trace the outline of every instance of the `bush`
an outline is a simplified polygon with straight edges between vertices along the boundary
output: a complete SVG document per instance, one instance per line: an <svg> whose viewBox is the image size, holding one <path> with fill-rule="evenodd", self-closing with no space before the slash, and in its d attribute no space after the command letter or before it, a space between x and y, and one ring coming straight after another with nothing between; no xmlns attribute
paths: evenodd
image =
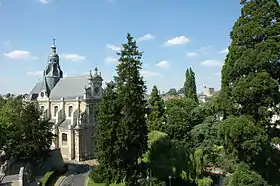
<svg viewBox="0 0 280 186"><path fill-rule="evenodd" d="M96 171L91 171L89 175L89 178L95 183L102 183L103 181L103 179L101 175Z"/></svg>

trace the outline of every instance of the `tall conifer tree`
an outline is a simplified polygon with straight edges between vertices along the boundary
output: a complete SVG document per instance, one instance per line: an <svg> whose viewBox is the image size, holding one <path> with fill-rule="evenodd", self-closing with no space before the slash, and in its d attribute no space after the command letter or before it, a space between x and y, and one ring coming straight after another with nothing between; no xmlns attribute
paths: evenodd
<svg viewBox="0 0 280 186"><path fill-rule="evenodd" d="M155 85L154 84L149 101L150 111L148 115L148 126L150 130L164 131L163 130L165 121L165 117L164 112L165 114L164 102L160 95L159 91Z"/></svg>
<svg viewBox="0 0 280 186"><path fill-rule="evenodd" d="M142 53L138 49L136 42L130 34L127 34L127 43L123 44L121 52L119 54L119 64L116 69L117 75L115 78L117 86L118 103L121 108L121 115L119 125L117 129L117 141L119 152L119 166L122 170L126 185L138 185L137 179L138 169L138 160L147 149L147 132L148 134L146 117L145 116L147 112L147 104L145 98L146 87L143 78L140 73L142 63L141 61Z"/></svg>
<svg viewBox="0 0 280 186"><path fill-rule="evenodd" d="M241 15L234 25L231 34L230 32L231 42L225 63L222 69L222 77L221 98L220 103L223 109L225 121L220 125L224 127L221 132L222 133L228 130L230 135L233 139L225 137L225 144L230 143L231 147L224 145L228 152L237 155L236 159L248 163L251 169L258 172L271 185L279 185L279 180L275 179L280 176L279 169L279 152L271 146L274 132L276 128L272 126L271 120L273 114L277 114L278 106L280 102L280 94L279 90L280 76L280 8L277 0L241 0L242 8ZM243 120L241 119L246 118L248 125L255 125L255 127L249 127L234 121ZM257 135L250 136L254 130L258 130ZM257 139L262 139L262 143L256 143ZM258 149L258 154L256 150L251 153L252 149ZM245 158L241 153L246 151ZM230 128L226 127L227 122ZM235 152L233 148L237 149Z"/></svg>
<svg viewBox="0 0 280 186"><path fill-rule="evenodd" d="M190 68L186 70L185 76L186 80L185 78L184 91L185 97L190 98L196 102L197 103L198 103L198 99L197 94L196 85L195 74L191 68Z"/></svg>
<svg viewBox="0 0 280 186"><path fill-rule="evenodd" d="M119 107L117 101L117 94L115 90L115 84L113 82L107 83L107 86L103 94L102 100L98 103L97 116L97 130L96 134L97 154L98 161L100 165L98 168L98 172L106 183L111 183L117 180L121 180L121 175L117 165L118 157L116 146L117 137L116 132L118 125L119 125L120 113Z"/></svg>

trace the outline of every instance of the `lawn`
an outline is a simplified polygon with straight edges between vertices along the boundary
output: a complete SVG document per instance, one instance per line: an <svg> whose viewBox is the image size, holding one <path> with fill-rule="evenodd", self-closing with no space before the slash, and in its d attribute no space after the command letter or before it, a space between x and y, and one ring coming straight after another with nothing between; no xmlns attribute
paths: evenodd
<svg viewBox="0 0 280 186"><path fill-rule="evenodd" d="M88 179L88 185L86 186L106 186L106 184L102 183L95 183L90 179ZM112 184L109 186L125 186L122 184Z"/></svg>

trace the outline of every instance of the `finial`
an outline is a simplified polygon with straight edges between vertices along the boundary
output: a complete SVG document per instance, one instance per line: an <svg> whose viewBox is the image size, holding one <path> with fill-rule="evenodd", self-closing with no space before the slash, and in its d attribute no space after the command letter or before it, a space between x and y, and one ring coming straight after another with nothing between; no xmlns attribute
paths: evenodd
<svg viewBox="0 0 280 186"><path fill-rule="evenodd" d="M98 68L96 66L94 70L95 70L95 75L98 75Z"/></svg>
<svg viewBox="0 0 280 186"><path fill-rule="evenodd" d="M55 43L56 39L55 38L51 39L53 40L53 46L55 46Z"/></svg>
<svg viewBox="0 0 280 186"><path fill-rule="evenodd" d="M92 71L90 69L90 76L92 76Z"/></svg>

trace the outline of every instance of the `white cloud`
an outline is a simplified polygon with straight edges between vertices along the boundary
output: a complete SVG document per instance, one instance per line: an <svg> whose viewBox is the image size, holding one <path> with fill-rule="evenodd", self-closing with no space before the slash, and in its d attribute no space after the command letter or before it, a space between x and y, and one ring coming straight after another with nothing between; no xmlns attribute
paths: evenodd
<svg viewBox="0 0 280 186"><path fill-rule="evenodd" d="M146 78L158 76L156 77L163 77L163 75L159 73L145 70L143 70L139 73L142 73L140 74Z"/></svg>
<svg viewBox="0 0 280 186"><path fill-rule="evenodd" d="M210 67L221 67L223 65L223 61L215 60L206 60L201 62L201 66Z"/></svg>
<svg viewBox="0 0 280 186"><path fill-rule="evenodd" d="M186 55L188 57L193 57L198 56L198 53L196 52L187 52Z"/></svg>
<svg viewBox="0 0 280 186"><path fill-rule="evenodd" d="M43 76L43 71L30 71L26 73L28 74L26 75L30 76L41 77Z"/></svg>
<svg viewBox="0 0 280 186"><path fill-rule="evenodd" d="M81 56L77 54L62 54L61 57L66 60L71 61L82 61L86 59L86 57L85 56Z"/></svg>
<svg viewBox="0 0 280 186"><path fill-rule="evenodd" d="M121 51L121 47L120 46L110 45L112 44L107 44L107 48L115 52L120 52Z"/></svg>
<svg viewBox="0 0 280 186"><path fill-rule="evenodd" d="M218 53L224 54L228 54L229 51L228 48L222 50Z"/></svg>
<svg viewBox="0 0 280 186"><path fill-rule="evenodd" d="M171 39L166 41L165 44L166 45L181 45L189 43L191 40L185 36L177 36Z"/></svg>
<svg viewBox="0 0 280 186"><path fill-rule="evenodd" d="M43 4L47 4L53 1L54 0L38 0L39 2Z"/></svg>
<svg viewBox="0 0 280 186"><path fill-rule="evenodd" d="M117 63L118 61L118 59L113 57L107 57L105 60L106 63Z"/></svg>
<svg viewBox="0 0 280 186"><path fill-rule="evenodd" d="M163 68L168 68L170 65L168 61L167 60L163 60L159 62L155 65L158 67Z"/></svg>
<svg viewBox="0 0 280 186"><path fill-rule="evenodd" d="M31 55L30 52L22 50L16 50L6 53L4 53L4 57L5 56L12 59L19 59L23 60L32 59L38 59L38 57L34 56Z"/></svg>
<svg viewBox="0 0 280 186"><path fill-rule="evenodd" d="M137 41L138 42L144 41L148 41L153 39L156 37L150 34L147 34L143 36L138 38Z"/></svg>

